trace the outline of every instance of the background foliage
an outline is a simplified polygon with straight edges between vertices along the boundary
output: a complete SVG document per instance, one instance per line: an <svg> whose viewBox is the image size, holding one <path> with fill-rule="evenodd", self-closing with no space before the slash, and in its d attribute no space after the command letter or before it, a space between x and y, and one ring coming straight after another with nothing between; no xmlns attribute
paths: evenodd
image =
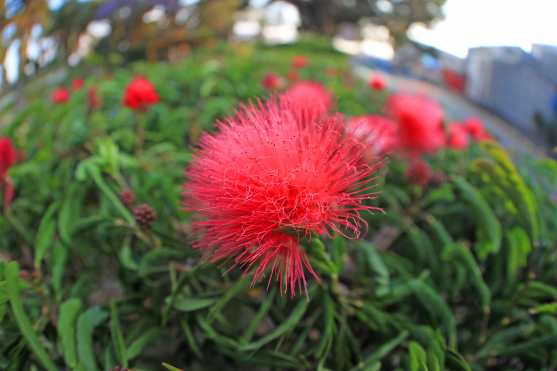
<svg viewBox="0 0 557 371"><path fill-rule="evenodd" d="M76 76L87 76L86 87L72 94L68 104L53 106L44 90L37 90L31 103L18 113L9 106L1 112L2 135L11 137L21 151L22 161L9 171L18 192L12 206L0 219L0 368L8 370L46 369L109 370L118 365L139 370L163 369L162 362L187 370L223 369L392 370L549 370L557 368L557 333L556 238L557 208L550 196L557 182L557 165L549 160L532 160L519 169L497 143L475 145L465 152L443 151L428 160L438 174L436 183L424 188L410 183L404 175L407 163L392 158L379 202L386 213L366 216L370 225L367 240L312 241L306 248L323 282L312 282L307 297L282 297L274 284L249 287L250 278L203 262L191 246L189 215L181 210L180 197L183 174L201 131L212 129L216 119L231 113L238 103L266 95L259 82L268 71L287 76L291 58L302 50L310 62L300 75L322 81L336 94L338 111L350 115L380 112L385 96L351 77L346 60L317 41L307 41L296 46L273 49L236 45L203 49L178 64L133 64L120 68L94 68L75 72ZM143 74L155 84L162 101L141 115L121 106L124 87L137 74ZM159 216L151 229L141 229L118 193L129 188L135 192L137 204L149 203ZM85 104L88 87L95 87L102 101L101 109L91 110ZM137 133L145 129L145 146L137 147Z"/></svg>

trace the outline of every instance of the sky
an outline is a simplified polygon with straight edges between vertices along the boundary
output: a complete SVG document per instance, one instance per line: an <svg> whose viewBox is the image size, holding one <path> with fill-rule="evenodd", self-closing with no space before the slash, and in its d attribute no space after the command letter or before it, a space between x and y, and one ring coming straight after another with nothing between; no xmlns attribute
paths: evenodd
<svg viewBox="0 0 557 371"><path fill-rule="evenodd" d="M469 48L479 46L498 46L503 45L518 46L529 52L532 43L557 45L557 0L447 0L443 9L446 17L437 23L430 29L420 26L413 26L410 35L414 40L427 44L461 57L465 57Z"/></svg>

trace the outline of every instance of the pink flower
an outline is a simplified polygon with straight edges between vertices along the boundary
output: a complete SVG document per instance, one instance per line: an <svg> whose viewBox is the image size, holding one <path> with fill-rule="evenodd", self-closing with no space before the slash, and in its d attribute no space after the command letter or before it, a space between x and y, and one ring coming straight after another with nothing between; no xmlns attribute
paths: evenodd
<svg viewBox="0 0 557 371"><path fill-rule="evenodd" d="M9 207L13 198L14 194L14 189L13 184L7 174L10 167L14 165L17 159L17 153L10 139L4 137L0 137L0 188L3 188L4 192L3 199L4 197L4 206Z"/></svg>
<svg viewBox="0 0 557 371"><path fill-rule="evenodd" d="M280 95L280 99L284 101L289 101L289 109L301 116L309 115L309 118L314 119L324 115L332 109L333 105L333 96L331 92L326 89L323 85L317 82L309 81L301 81L295 84L282 94Z"/></svg>
<svg viewBox="0 0 557 371"><path fill-rule="evenodd" d="M78 79L74 79L72 82L72 89L75 91L79 90L83 87L84 83L84 80L79 78Z"/></svg>
<svg viewBox="0 0 557 371"><path fill-rule="evenodd" d="M470 118L462 122L465 128L468 133L473 139L478 141L491 140L493 139L491 135L487 132L481 120L477 118Z"/></svg>
<svg viewBox="0 0 557 371"><path fill-rule="evenodd" d="M250 105L242 107L234 117L218 123L218 133L206 134L200 140L201 149L194 157L186 175L189 180L184 185L184 202L187 210L195 212L200 219L192 225L201 238L194 246L203 250L212 261L228 260L233 266L240 266L246 273L252 271L254 282L262 278L267 271L270 280L277 279L283 292L290 291L291 295L306 288L306 272L317 278L301 243L313 235L331 235L335 232L357 238L366 224L358 213L375 209L363 202L375 196L367 191L380 165L367 165L363 159L365 148L360 142L345 134L341 116L326 116L317 121L306 116L300 117L292 101L278 99L256 106Z"/></svg>
<svg viewBox="0 0 557 371"><path fill-rule="evenodd" d="M393 152L398 146L398 130L397 123L385 117L377 115L368 115L366 116L359 116L351 118L347 124L347 132L353 135L357 138L367 143L370 147L374 155L384 155Z"/></svg>
<svg viewBox="0 0 557 371"><path fill-rule="evenodd" d="M142 76L138 76L131 81L127 87L124 94L123 103L126 107L136 110L144 111L151 105L158 103L160 99L155 87L151 82Z"/></svg>
<svg viewBox="0 0 557 371"><path fill-rule="evenodd" d="M453 123L448 126L448 137L447 146L453 149L460 150L466 149L468 147L469 143L468 133L465 126L461 124Z"/></svg>
<svg viewBox="0 0 557 371"><path fill-rule="evenodd" d="M68 90L62 87L59 87L53 91L51 98L54 103L57 104L61 104L65 103L69 100L70 96L70 94Z"/></svg>
<svg viewBox="0 0 557 371"><path fill-rule="evenodd" d="M386 88L386 84L385 80L381 75L375 74L374 74L369 81L369 87L375 90L383 90Z"/></svg>
<svg viewBox="0 0 557 371"><path fill-rule="evenodd" d="M399 126L399 137L401 148L405 151L412 155L419 155L433 152L443 147L445 143L445 134L443 126L443 112L438 103L424 96L401 93L397 93L390 96L387 102L386 110L394 120L398 122Z"/></svg>
<svg viewBox="0 0 557 371"><path fill-rule="evenodd" d="M261 82L261 83L265 90L271 92L280 88L281 84L281 80L279 76L275 74L271 73L267 73L264 77Z"/></svg>
<svg viewBox="0 0 557 371"><path fill-rule="evenodd" d="M296 69L300 69L305 67L308 63L307 58L301 55L297 55L292 58L292 67Z"/></svg>

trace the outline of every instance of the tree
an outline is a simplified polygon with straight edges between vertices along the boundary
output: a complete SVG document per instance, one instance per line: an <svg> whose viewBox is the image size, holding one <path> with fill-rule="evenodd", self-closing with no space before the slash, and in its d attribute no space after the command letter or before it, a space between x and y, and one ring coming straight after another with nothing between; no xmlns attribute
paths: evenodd
<svg viewBox="0 0 557 371"><path fill-rule="evenodd" d="M303 18L303 27L321 33L334 34L337 25L341 23L354 23L363 18L370 18L374 23L386 26L390 31L396 44L403 40L409 27L414 23L420 22L427 24L443 16L442 7L446 0L288 0L299 8Z"/></svg>

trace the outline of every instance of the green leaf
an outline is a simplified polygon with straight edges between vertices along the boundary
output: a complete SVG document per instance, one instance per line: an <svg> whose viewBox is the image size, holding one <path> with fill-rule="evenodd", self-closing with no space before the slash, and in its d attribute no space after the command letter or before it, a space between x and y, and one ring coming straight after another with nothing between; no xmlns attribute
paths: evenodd
<svg viewBox="0 0 557 371"><path fill-rule="evenodd" d="M97 371L98 369L95 360L95 355L96 353L93 348L93 335L94 329L104 321L108 316L108 314L98 307L92 307L79 316L77 324L77 344L79 359L79 364L87 371Z"/></svg>
<svg viewBox="0 0 557 371"><path fill-rule="evenodd" d="M275 285L269 294L265 298L261 305L259 306L259 310L251 320L242 336L241 336L240 341L243 345L249 342L253 336L259 324L264 318L267 314L270 309L275 297L277 289Z"/></svg>
<svg viewBox="0 0 557 371"><path fill-rule="evenodd" d="M532 248L528 234L521 227L515 227L508 231L506 235L508 242L508 260L507 269L508 275L507 277L510 282L516 281L519 270L527 266L528 261L528 257Z"/></svg>
<svg viewBox="0 0 557 371"><path fill-rule="evenodd" d="M472 209L477 222L478 234L479 241L478 246L478 254L481 259L485 259L487 255L497 253L500 248L502 236L501 226L494 213L479 191L463 178L458 176L453 178L453 182L460 191L464 199L468 202Z"/></svg>
<svg viewBox="0 0 557 371"><path fill-rule="evenodd" d="M352 368L352 371L363 370L368 370L372 369L388 354L401 344L408 336L408 332L404 331L393 339L382 345L376 350L372 353L362 362L356 367Z"/></svg>
<svg viewBox="0 0 557 371"><path fill-rule="evenodd" d="M76 323L77 317L81 308L81 301L76 298L72 298L65 301L60 307L60 311L58 323L58 333L61 341L61 345L65 361L68 366L73 369L77 366L76 330Z"/></svg>
<svg viewBox="0 0 557 371"><path fill-rule="evenodd" d="M129 211L122 203L115 193L111 190L102 177L97 167L87 166L88 172L97 186L114 207L119 213L121 217L125 220L131 225L135 225L135 220Z"/></svg>
<svg viewBox="0 0 557 371"><path fill-rule="evenodd" d="M160 329L156 328L151 328L144 333L130 344L127 349L127 357L129 361L139 356L145 347L146 346L154 341L159 337L161 333Z"/></svg>
<svg viewBox="0 0 557 371"><path fill-rule="evenodd" d="M169 371L185 371L183 370L178 368L167 363L163 362L162 365L165 368Z"/></svg>
<svg viewBox="0 0 557 371"><path fill-rule="evenodd" d="M429 285L419 279L415 279L409 282L409 287L423 305L433 317L439 319L442 323L449 340L450 345L456 343L456 321L450 308L440 294Z"/></svg>
<svg viewBox="0 0 557 371"><path fill-rule="evenodd" d="M128 359L126 346L120 324L117 306L115 301L111 301L110 306L111 312L110 329L112 341L113 346L118 360L123 367L128 367Z"/></svg>
<svg viewBox="0 0 557 371"><path fill-rule="evenodd" d="M447 358L446 356L448 366L451 371L472 371L471 367L469 365L463 357L459 354L451 350L448 350L447 353Z"/></svg>
<svg viewBox="0 0 557 371"><path fill-rule="evenodd" d="M308 306L308 301L301 298L297 306L293 310L289 317L272 331L258 340L248 344L242 345L239 350L245 351L256 350L268 343L292 330L298 323L300 321Z"/></svg>
<svg viewBox="0 0 557 371"><path fill-rule="evenodd" d="M475 259L471 252L463 244L453 244L451 248L445 250L444 255L444 259L453 260L465 267L473 284L477 291L483 311L487 314L490 310L491 300L491 293L490 289L485 282L482 276L482 272L477 264Z"/></svg>
<svg viewBox="0 0 557 371"><path fill-rule="evenodd" d="M230 301L235 297L244 291L245 291L249 284L251 278L248 276L244 276L228 289L209 311L208 317L208 321L212 322L216 316L226 305Z"/></svg>
<svg viewBox="0 0 557 371"><path fill-rule="evenodd" d="M58 370L51 359L49 358L48 354L41 344L37 334L34 329L29 318L25 313L20 295L19 286L19 267L17 262L8 262L5 267L5 276L7 284L6 288L14 319L25 341L38 360L47 371L54 371Z"/></svg>
<svg viewBox="0 0 557 371"><path fill-rule="evenodd" d="M427 364L427 355L424 349L417 342L411 341L409 344L409 371L429 371Z"/></svg>
<svg viewBox="0 0 557 371"><path fill-rule="evenodd" d="M186 297L179 294L175 299L174 304L174 308L180 311L187 312L195 311L201 309L206 308L214 304L217 300L217 298L204 298Z"/></svg>
<svg viewBox="0 0 557 371"><path fill-rule="evenodd" d="M56 225L54 219L54 215L58 208L58 203L52 203L47 210L40 223L37 234L35 240L35 252L34 265L37 269L39 267L43 259L54 242L54 238L56 230Z"/></svg>
<svg viewBox="0 0 557 371"><path fill-rule="evenodd" d="M55 293L56 293L57 297L61 297L62 293L62 282L65 270L65 266L68 256L68 247L58 241L54 245L53 253L52 251L51 268L52 273L51 278L51 283Z"/></svg>

